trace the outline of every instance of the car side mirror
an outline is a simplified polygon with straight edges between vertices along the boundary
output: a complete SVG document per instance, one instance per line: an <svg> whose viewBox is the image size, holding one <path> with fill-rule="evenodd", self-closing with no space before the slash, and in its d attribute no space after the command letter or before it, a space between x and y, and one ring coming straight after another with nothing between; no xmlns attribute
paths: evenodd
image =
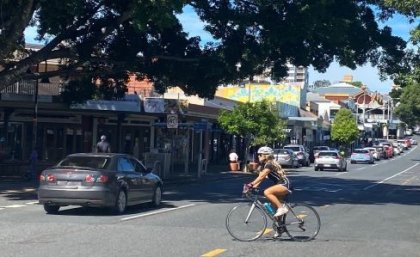
<svg viewBox="0 0 420 257"><path fill-rule="evenodd" d="M150 167L146 168L146 173L150 173L154 170Z"/></svg>

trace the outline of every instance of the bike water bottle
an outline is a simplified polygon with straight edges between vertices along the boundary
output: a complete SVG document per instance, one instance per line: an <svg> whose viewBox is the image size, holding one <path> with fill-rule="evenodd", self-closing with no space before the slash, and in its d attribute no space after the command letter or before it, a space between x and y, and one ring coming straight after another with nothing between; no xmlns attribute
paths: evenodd
<svg viewBox="0 0 420 257"><path fill-rule="evenodd" d="M269 214L274 215L274 210L270 203L265 203L264 206L268 212Z"/></svg>

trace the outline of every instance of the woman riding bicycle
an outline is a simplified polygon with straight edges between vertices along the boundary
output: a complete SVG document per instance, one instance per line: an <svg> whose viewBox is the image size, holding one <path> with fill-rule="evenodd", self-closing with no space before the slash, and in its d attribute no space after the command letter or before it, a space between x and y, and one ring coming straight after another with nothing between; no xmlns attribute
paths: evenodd
<svg viewBox="0 0 420 257"><path fill-rule="evenodd" d="M250 188L254 187L258 187L265 178L271 179L275 184L264 190L264 195L277 209L276 214L275 212L274 217L278 217L288 212L288 208L284 205L283 200L286 195L290 192L289 187L290 183L286 176L284 171L281 166L274 158L273 151L270 147L265 147L258 148L258 152L257 150L260 166L260 171L258 177L253 181L246 185Z"/></svg>

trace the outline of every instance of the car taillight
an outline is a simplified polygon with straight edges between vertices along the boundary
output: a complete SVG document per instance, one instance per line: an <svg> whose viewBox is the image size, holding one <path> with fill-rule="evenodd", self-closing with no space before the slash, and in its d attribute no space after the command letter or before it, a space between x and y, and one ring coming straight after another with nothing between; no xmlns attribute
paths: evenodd
<svg viewBox="0 0 420 257"><path fill-rule="evenodd" d="M98 177L97 182L102 183L106 183L108 180L109 179L108 176L104 175L100 175L102 176Z"/></svg>
<svg viewBox="0 0 420 257"><path fill-rule="evenodd" d="M47 177L46 181L47 180L49 182L56 182L56 177L54 175L50 174L48 174Z"/></svg>
<svg viewBox="0 0 420 257"><path fill-rule="evenodd" d="M302 152L298 152L297 154L298 156L302 156L304 154Z"/></svg>
<svg viewBox="0 0 420 257"><path fill-rule="evenodd" d="M340 157L336 156L332 157L335 159L340 159Z"/></svg>
<svg viewBox="0 0 420 257"><path fill-rule="evenodd" d="M87 175L85 178L85 182L90 183L94 183L95 181L95 177L92 175Z"/></svg>

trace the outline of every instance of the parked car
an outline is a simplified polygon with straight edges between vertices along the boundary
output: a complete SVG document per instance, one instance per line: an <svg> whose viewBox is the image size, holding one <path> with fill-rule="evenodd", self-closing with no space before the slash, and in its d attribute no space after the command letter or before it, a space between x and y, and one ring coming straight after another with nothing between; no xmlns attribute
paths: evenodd
<svg viewBox="0 0 420 257"><path fill-rule="evenodd" d="M406 151L409 147L407 141L408 140L403 139L399 139L398 138L397 143L400 143L404 148Z"/></svg>
<svg viewBox="0 0 420 257"><path fill-rule="evenodd" d="M404 152L404 147L401 145L403 144L401 144L396 141L395 141L393 142L392 143L392 144L394 148L398 148L399 152L402 153Z"/></svg>
<svg viewBox="0 0 420 257"><path fill-rule="evenodd" d="M374 163L374 159L372 155L369 150L365 149L355 149L352 153L350 159L350 160L352 164L360 162L373 164Z"/></svg>
<svg viewBox="0 0 420 257"><path fill-rule="evenodd" d="M78 154L72 154L66 157L55 166L42 171L40 178L40 184L38 190L38 195L39 203L43 204L45 211L51 214L56 214L61 206L73 205L99 207L108 207L118 214L124 213L127 206L150 202L155 206L160 205L162 196L162 189L163 181L150 169L146 169L143 163L132 156L126 154L108 153L80 153Z"/></svg>
<svg viewBox="0 0 420 257"><path fill-rule="evenodd" d="M296 155L300 164L303 166L310 166L310 162L308 150L302 145L294 145L290 144L292 145L287 145L282 148L285 149L289 149L293 151Z"/></svg>
<svg viewBox="0 0 420 257"><path fill-rule="evenodd" d="M383 146L385 151L387 155L387 158L393 158L394 156L394 154L393 147L389 145L385 145Z"/></svg>
<svg viewBox="0 0 420 257"><path fill-rule="evenodd" d="M290 167L298 167L300 166L299 161L296 155L292 150L288 149L274 149L274 156L280 165Z"/></svg>
<svg viewBox="0 0 420 257"><path fill-rule="evenodd" d="M316 158L318 153L321 151L328 150L329 150L331 149L327 146L314 146L313 149L314 157Z"/></svg>
<svg viewBox="0 0 420 257"><path fill-rule="evenodd" d="M380 160L381 158L381 154L378 149L380 148L370 147L366 147L362 149L364 149L369 150L375 160Z"/></svg>
<svg viewBox="0 0 420 257"><path fill-rule="evenodd" d="M341 156L337 151L323 150L319 151L314 163L314 170L316 171L320 170L322 171L325 169L336 169L339 171L346 171L347 169L347 163L346 159Z"/></svg>
<svg viewBox="0 0 420 257"><path fill-rule="evenodd" d="M375 145L371 147L374 148L375 148L377 153L378 153L378 157L381 159L388 159L387 153L385 151L384 147L379 145Z"/></svg>

